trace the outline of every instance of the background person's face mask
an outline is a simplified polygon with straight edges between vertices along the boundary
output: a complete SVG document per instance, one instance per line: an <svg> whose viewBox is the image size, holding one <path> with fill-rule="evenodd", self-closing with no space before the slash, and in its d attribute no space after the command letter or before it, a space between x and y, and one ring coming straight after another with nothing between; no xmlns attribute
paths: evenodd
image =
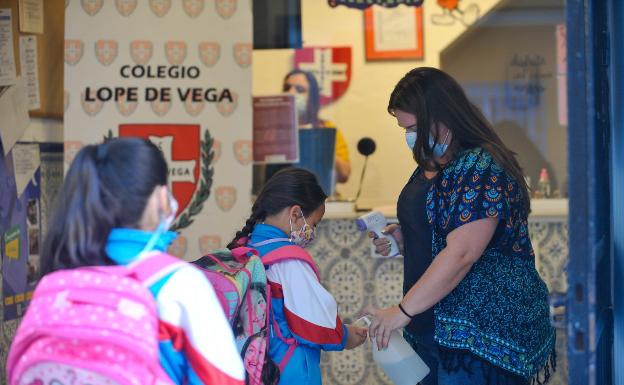
<svg viewBox="0 0 624 385"><path fill-rule="evenodd" d="M295 99L295 104L299 117L300 118L301 118L306 114L307 110L307 101L304 94L299 94L299 93L294 95Z"/></svg>

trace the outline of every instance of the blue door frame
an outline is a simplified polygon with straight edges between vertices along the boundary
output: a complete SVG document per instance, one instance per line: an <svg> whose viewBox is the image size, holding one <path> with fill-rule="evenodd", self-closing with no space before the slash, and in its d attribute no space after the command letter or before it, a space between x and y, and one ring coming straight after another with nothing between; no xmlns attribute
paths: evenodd
<svg viewBox="0 0 624 385"><path fill-rule="evenodd" d="M621 107L624 100L624 59L622 55L624 51L624 2L620 0L589 1L585 0L567 0L566 5L566 16L568 44L569 172L570 187L569 234L570 261L568 266L569 286L567 305L568 352L570 385L601 385L624 384L624 208L624 112Z"/></svg>
<svg viewBox="0 0 624 385"><path fill-rule="evenodd" d="M612 210L613 214L612 229L612 251L614 266L614 384L624 384L624 111L623 107L624 99L624 2L620 0L610 0L609 19L612 31L611 36L611 77L612 81L611 94L612 126L611 136L612 140Z"/></svg>

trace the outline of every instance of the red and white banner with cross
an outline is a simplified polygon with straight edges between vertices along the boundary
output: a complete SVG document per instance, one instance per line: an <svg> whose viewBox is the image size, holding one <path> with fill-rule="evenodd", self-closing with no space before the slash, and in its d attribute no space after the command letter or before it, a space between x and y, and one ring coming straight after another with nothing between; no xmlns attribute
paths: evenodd
<svg viewBox="0 0 624 385"><path fill-rule="evenodd" d="M347 90L349 86L352 72L351 47L310 47L301 49L295 50L294 61L295 68L314 74L319 84L320 92L320 101L321 105L327 105L339 99Z"/></svg>

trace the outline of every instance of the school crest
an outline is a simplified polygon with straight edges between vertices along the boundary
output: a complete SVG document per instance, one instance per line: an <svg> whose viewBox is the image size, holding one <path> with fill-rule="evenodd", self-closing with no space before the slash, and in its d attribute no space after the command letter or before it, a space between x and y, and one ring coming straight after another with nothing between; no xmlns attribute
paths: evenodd
<svg viewBox="0 0 624 385"><path fill-rule="evenodd" d="M96 57L97 59L102 65L107 66L111 64L116 58L118 54L118 43L113 40L100 40L95 43Z"/></svg>
<svg viewBox="0 0 624 385"><path fill-rule="evenodd" d="M217 109L218 111L221 115L226 117L232 115L232 113L236 110L238 103L238 96L235 92L231 91L232 101L225 99L217 103Z"/></svg>
<svg viewBox="0 0 624 385"><path fill-rule="evenodd" d="M184 104L184 107L186 111L190 116L195 117L199 115L203 110L205 106L205 102L203 100L199 102L196 102L191 99L193 98L187 98L187 99Z"/></svg>
<svg viewBox="0 0 624 385"><path fill-rule="evenodd" d="M153 46L152 42L143 40L133 41L130 44L130 51L131 57L136 64L143 65L147 64L151 58L153 54Z"/></svg>
<svg viewBox="0 0 624 385"><path fill-rule="evenodd" d="M120 15L126 17L132 14L136 8L138 3L138 0L115 0L115 4L116 8Z"/></svg>
<svg viewBox="0 0 624 385"><path fill-rule="evenodd" d="M220 140L215 139L212 147L213 153L214 151L214 156L213 163L215 163L219 160L221 155L221 151L222 145Z"/></svg>
<svg viewBox="0 0 624 385"><path fill-rule="evenodd" d="M237 7L237 0L215 0L215 4L217 12L223 19L228 19L232 17L236 11Z"/></svg>
<svg viewBox="0 0 624 385"><path fill-rule="evenodd" d="M200 59L205 66L210 67L214 66L220 58L220 47L219 43L215 42L201 42L198 47Z"/></svg>
<svg viewBox="0 0 624 385"><path fill-rule="evenodd" d="M65 141L64 144L64 161L66 168L70 165L78 152L83 146L83 143L80 141Z"/></svg>
<svg viewBox="0 0 624 385"><path fill-rule="evenodd" d="M65 91L64 92L64 111L68 111L67 110L69 106L70 100L70 96L69 92Z"/></svg>
<svg viewBox="0 0 624 385"><path fill-rule="evenodd" d="M165 43L165 54L168 61L171 65L179 65L183 63L186 57L187 53L187 46L185 42L181 41L169 41Z"/></svg>
<svg viewBox="0 0 624 385"><path fill-rule="evenodd" d="M138 105L138 102L134 101L132 102L128 102L125 95L122 95L116 103L117 110L118 110L120 114L126 117L127 117L133 114L136 109Z"/></svg>
<svg viewBox="0 0 624 385"><path fill-rule="evenodd" d="M93 16L97 14L101 9L103 5L103 0L81 0L81 5L85 13L86 13L90 16Z"/></svg>
<svg viewBox="0 0 624 385"><path fill-rule="evenodd" d="M340 98L349 88L352 71L351 51L351 47L316 47L299 49L295 51L295 67L302 70L310 72L315 75L319 85L320 97L321 105L327 105Z"/></svg>
<svg viewBox="0 0 624 385"><path fill-rule="evenodd" d="M215 192L217 205L222 211L230 211L236 202L237 196L237 192L235 186L221 186L217 187Z"/></svg>
<svg viewBox="0 0 624 385"><path fill-rule="evenodd" d="M209 197L214 172L213 165L213 153L212 149L213 141L208 130L205 131L203 140L200 140L200 126L189 124L121 124L119 128L119 137L133 136L145 138L150 140L160 148L169 166L169 187L179 204L177 219L171 230L176 231L187 227L193 223L193 217L200 213L203 208L204 203Z"/></svg>
<svg viewBox="0 0 624 385"><path fill-rule="evenodd" d="M191 18L196 18L203 11L204 7L204 0L183 0L183 8L186 14Z"/></svg>
<svg viewBox="0 0 624 385"><path fill-rule="evenodd" d="M250 67L252 60L252 43L236 43L233 47L233 52L235 61L240 67L245 68Z"/></svg>
<svg viewBox="0 0 624 385"><path fill-rule="evenodd" d="M235 157L239 163L243 165L247 165L251 163L252 157L252 142L249 140L239 140L234 142L234 151Z"/></svg>
<svg viewBox="0 0 624 385"><path fill-rule="evenodd" d="M64 40L64 58L66 63L73 66L79 62L82 58L84 49L84 45L83 41L79 40Z"/></svg>
<svg viewBox="0 0 624 385"><path fill-rule="evenodd" d="M97 115L102 109L104 104L101 100L94 98L94 95L90 95L90 99L96 99L93 101L87 101L85 92L83 91L81 94L81 104L84 112L88 115L92 117Z"/></svg>
<svg viewBox="0 0 624 385"><path fill-rule="evenodd" d="M216 250L221 248L222 242L220 235L203 235L198 240L199 244L199 248L202 255L207 255Z"/></svg>
<svg viewBox="0 0 624 385"><path fill-rule="evenodd" d="M180 235L172 242L167 251L169 254L177 257L183 259L186 253L188 241L186 237L182 235Z"/></svg>
<svg viewBox="0 0 624 385"><path fill-rule="evenodd" d="M152 111L158 116L161 117L165 116L169 111L171 107L171 101L163 102L159 100L155 100L150 103Z"/></svg>
<svg viewBox="0 0 624 385"><path fill-rule="evenodd" d="M172 4L171 0L149 0L149 2L150 8L155 15L159 17L163 17L164 16L168 13L170 9Z"/></svg>

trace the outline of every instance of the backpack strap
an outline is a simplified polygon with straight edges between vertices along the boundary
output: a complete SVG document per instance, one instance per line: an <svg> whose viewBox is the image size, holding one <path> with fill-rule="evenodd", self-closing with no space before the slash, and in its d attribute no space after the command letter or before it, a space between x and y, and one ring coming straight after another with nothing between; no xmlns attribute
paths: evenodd
<svg viewBox="0 0 624 385"><path fill-rule="evenodd" d="M150 286L159 280L183 266L185 262L177 258L161 252L150 253L150 254L127 266L133 275L146 286Z"/></svg>
<svg viewBox="0 0 624 385"><path fill-rule="evenodd" d="M319 270L311 256L306 250L299 246L293 245L287 245L278 248L264 255L261 259L264 265L267 267L278 262L289 260L299 260L305 262L311 266L317 277L320 280Z"/></svg>

